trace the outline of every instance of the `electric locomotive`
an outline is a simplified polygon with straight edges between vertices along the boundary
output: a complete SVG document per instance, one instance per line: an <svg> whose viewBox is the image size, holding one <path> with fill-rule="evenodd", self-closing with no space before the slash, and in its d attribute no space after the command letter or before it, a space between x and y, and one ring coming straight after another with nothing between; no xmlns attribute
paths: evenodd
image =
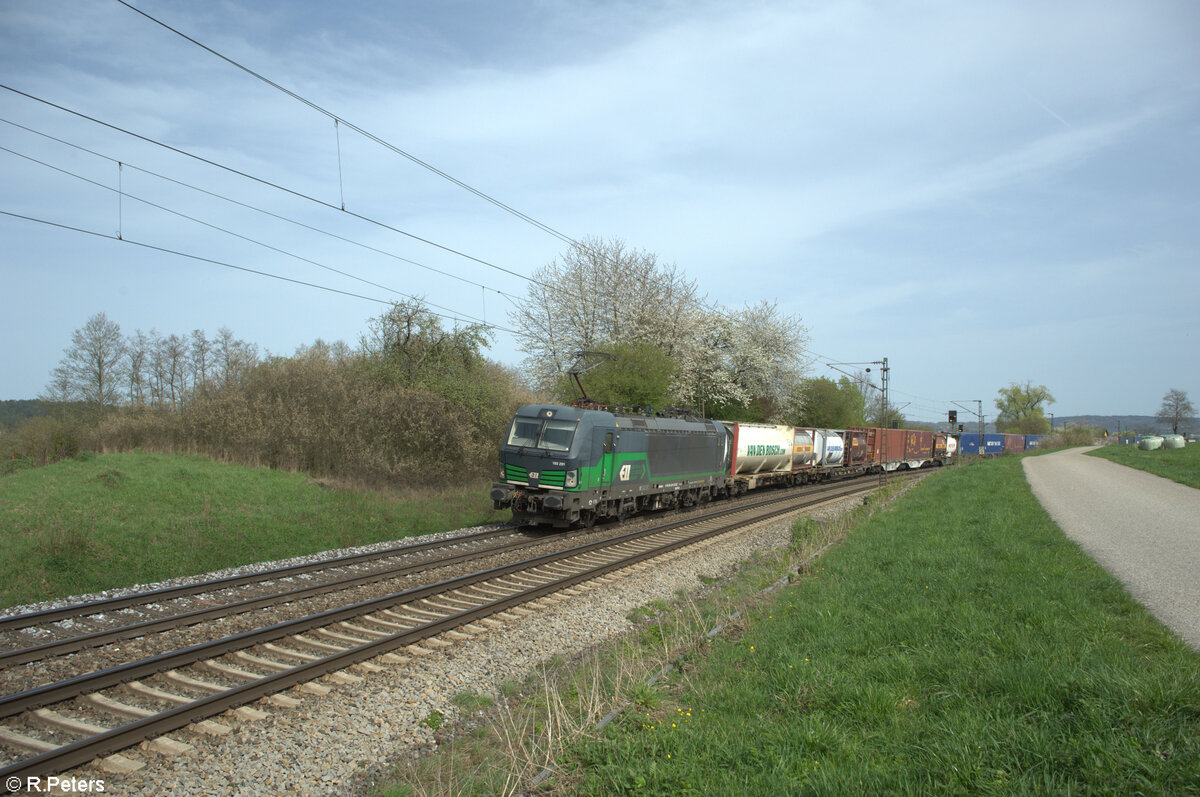
<svg viewBox="0 0 1200 797"><path fill-rule="evenodd" d="M511 508L516 521L532 525L547 525L557 528L592 525L597 519L621 519L640 511L699 504L728 494L733 453L731 433L719 422L691 417L642 416L580 407L542 404L520 407L500 449L500 479L489 492L496 509Z"/></svg>

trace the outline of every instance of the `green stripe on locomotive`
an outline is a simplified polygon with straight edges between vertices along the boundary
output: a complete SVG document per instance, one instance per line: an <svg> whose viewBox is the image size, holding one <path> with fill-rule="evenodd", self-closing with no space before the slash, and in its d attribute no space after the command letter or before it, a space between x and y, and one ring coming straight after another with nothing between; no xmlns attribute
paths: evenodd
<svg viewBox="0 0 1200 797"><path fill-rule="evenodd" d="M611 502L722 484L728 474L732 452L728 433L722 425L708 420L621 415L602 411L550 405L528 405L517 411L500 451L502 484L494 485L492 494L498 508L518 499L524 502L520 515L527 518L543 514L555 524ZM544 509L528 510L530 499L538 508L545 499Z"/></svg>

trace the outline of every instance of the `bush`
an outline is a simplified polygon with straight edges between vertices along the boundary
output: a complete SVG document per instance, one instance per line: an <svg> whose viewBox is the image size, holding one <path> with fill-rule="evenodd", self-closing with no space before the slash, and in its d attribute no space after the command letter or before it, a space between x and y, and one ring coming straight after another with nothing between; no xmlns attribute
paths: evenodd
<svg viewBox="0 0 1200 797"><path fill-rule="evenodd" d="M39 467L76 456L91 439L86 429L72 419L47 416L39 416L23 420L12 433L4 436L2 452L7 463L6 472L27 467Z"/></svg>
<svg viewBox="0 0 1200 797"><path fill-rule="evenodd" d="M221 388L195 388L167 406L117 408L85 427L81 422L49 418L30 418L13 434L0 439L7 471L71 457L87 447L103 452L145 450L173 453L197 453L240 464L301 471L317 476L399 486L440 486L493 473L500 438L517 406L533 400L515 374L479 354L487 333L481 326L443 332L438 317L414 303L398 305L373 324L358 353L341 344L313 343L290 358L276 357L247 367Z"/></svg>
<svg viewBox="0 0 1200 797"><path fill-rule="evenodd" d="M241 384L195 394L177 410L128 408L106 416L95 429L106 450L125 451L137 449L195 453L252 466L264 466L377 485L436 486L492 473L499 440L517 406L533 401L512 373L482 359L459 368L426 368L418 375L403 373L368 355L334 358L326 348L312 347L292 358L276 358L249 370Z"/></svg>
<svg viewBox="0 0 1200 797"><path fill-rule="evenodd" d="M129 407L107 414L96 425L94 434L102 451L130 451L140 448L172 453L188 449L180 413L166 408L139 408Z"/></svg>
<svg viewBox="0 0 1200 797"><path fill-rule="evenodd" d="M1045 437L1039 442L1038 449L1048 449L1074 447L1095 445L1099 442L1103 442L1105 436L1103 430L1092 427L1068 427L1057 430L1052 434Z"/></svg>

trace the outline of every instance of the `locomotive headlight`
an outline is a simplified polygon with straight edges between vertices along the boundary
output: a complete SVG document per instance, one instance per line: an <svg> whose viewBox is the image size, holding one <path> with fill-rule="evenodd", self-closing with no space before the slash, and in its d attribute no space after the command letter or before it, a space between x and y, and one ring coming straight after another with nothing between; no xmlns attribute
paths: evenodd
<svg viewBox="0 0 1200 797"><path fill-rule="evenodd" d="M565 473L564 485L568 488L576 487L578 482L577 470L570 470Z"/></svg>

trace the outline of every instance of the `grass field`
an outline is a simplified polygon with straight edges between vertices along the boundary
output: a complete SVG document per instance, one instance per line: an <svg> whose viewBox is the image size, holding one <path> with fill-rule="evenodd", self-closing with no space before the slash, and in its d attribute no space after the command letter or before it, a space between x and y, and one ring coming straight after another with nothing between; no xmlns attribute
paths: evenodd
<svg viewBox="0 0 1200 797"><path fill-rule="evenodd" d="M1119 584L1066 539L1029 493L1016 457L950 471L917 487L893 510L878 514L823 559L820 573L786 588L780 599L750 612L739 637L714 641L703 660L674 680L651 709L628 712L598 739L579 741L568 757L581 794L1114 793L1199 794L1200 790L1200 659L1129 597Z"/></svg>
<svg viewBox="0 0 1200 797"><path fill-rule="evenodd" d="M854 526L847 537L780 593L741 602L741 617L709 642L703 637L713 615L706 604L650 607L658 618L616 648L634 648L598 658L600 672L558 674L554 692L533 686L531 698L501 711L492 729L480 728L379 787L387 795L512 793L539 768L531 758L556 760L558 772L535 790L538 795L1023 794L1200 794L1200 657L1172 635L1061 533L1030 494L1018 456L949 469L923 482L897 502ZM626 678L599 708L584 706L619 678L612 663L648 674L682 651L683 665L651 686ZM628 705L601 733L591 724L615 703ZM751 569L743 579L752 590L778 575ZM524 728L529 742L514 742L514 729ZM646 658L640 670L629 659Z"/></svg>
<svg viewBox="0 0 1200 797"><path fill-rule="evenodd" d="M1200 488L1200 443L1191 443L1180 449L1162 449L1143 451L1132 445L1118 445L1106 446L1090 453L1091 455L1105 458L1117 463L1147 471L1192 487Z"/></svg>
<svg viewBox="0 0 1200 797"><path fill-rule="evenodd" d="M0 607L216 570L224 567L508 519L491 509L484 484L462 485L445 494L400 499L372 493L321 487L303 475L217 463L203 458L150 454L88 456L0 478Z"/></svg>

